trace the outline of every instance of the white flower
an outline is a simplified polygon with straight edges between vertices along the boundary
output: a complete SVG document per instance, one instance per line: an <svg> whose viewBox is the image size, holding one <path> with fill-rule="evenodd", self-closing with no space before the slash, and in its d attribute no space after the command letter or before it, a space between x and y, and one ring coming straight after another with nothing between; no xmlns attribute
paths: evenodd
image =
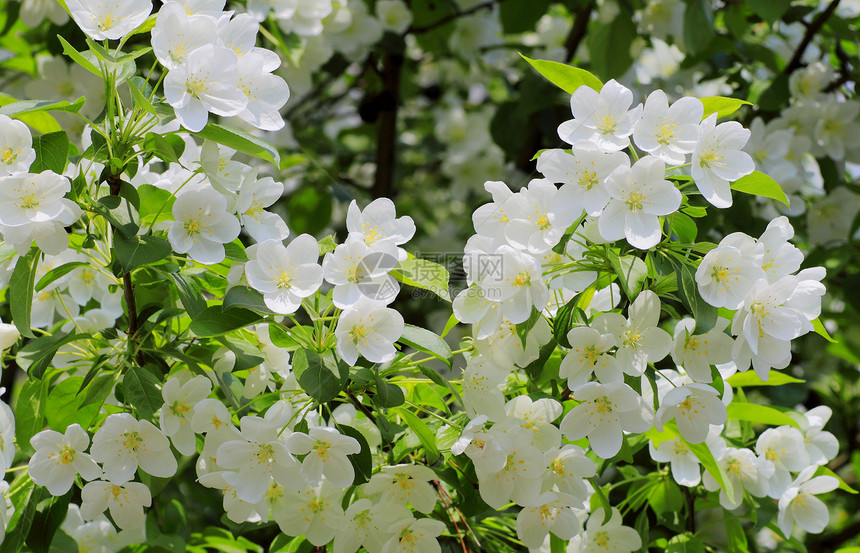
<svg viewBox="0 0 860 553"><path fill-rule="evenodd" d="M347 455L359 453L361 448L357 440L349 436L344 436L332 427L316 427L310 429L307 434L296 432L287 437L287 445L295 455L306 455L302 463L302 474L310 484L316 484L324 477L335 486L346 489L352 484L354 477L354 470Z"/></svg>
<svg viewBox="0 0 860 553"><path fill-rule="evenodd" d="M573 144L570 154L561 149L552 149L544 151L537 160L537 170L553 182L563 184L558 194L565 204L572 203L574 216L578 216L583 209L590 215L598 216L610 199L605 186L606 177L618 167L629 167L630 161L626 154L622 152L605 153L591 142L581 141Z"/></svg>
<svg viewBox="0 0 860 553"><path fill-rule="evenodd" d="M116 541L117 533L113 525L103 516L97 516L93 521L85 522L82 516L78 505L70 504L67 514L61 526L62 530L78 543L78 551L88 551L94 553L114 553L118 549Z"/></svg>
<svg viewBox="0 0 860 553"><path fill-rule="evenodd" d="M600 333L611 333L615 338L615 343L618 347L615 356L622 370L627 374L638 376L643 374L648 363L654 363L661 360L668 354L672 344L671 336L658 326L661 308L659 297L652 290L643 290L630 306L628 319L617 313L602 313L595 318L592 326Z"/></svg>
<svg viewBox="0 0 860 553"><path fill-rule="evenodd" d="M6 481L0 481L0 543L5 537L7 526L15 511L14 507L8 495L9 485Z"/></svg>
<svg viewBox="0 0 860 553"><path fill-rule="evenodd" d="M244 109L238 113L238 117L259 129L267 131L276 131L282 129L285 124L279 112L280 108L284 106L290 97L290 89L284 79L271 73L277 66L273 67L271 57L255 50L243 55L236 68L235 85L246 97L247 103Z"/></svg>
<svg viewBox="0 0 860 553"><path fill-rule="evenodd" d="M810 461L805 449L803 436L798 429L788 426L783 426L776 428L768 428L758 438L755 449L757 454L774 464L774 473L770 478L768 495L777 500L787 489L791 483L791 477L790 472L799 472L810 466Z"/></svg>
<svg viewBox="0 0 860 553"><path fill-rule="evenodd" d="M566 549L566 553L631 553L638 550L642 547L642 541L637 531L632 528L622 525L622 519L618 509L612 507L612 514L610 520L604 524L605 513L602 509L593 512L586 523L585 530L570 541Z"/></svg>
<svg viewBox="0 0 860 553"><path fill-rule="evenodd" d="M20 333L14 324L3 323L1 318L0 321L0 351L8 349L17 342L20 337Z"/></svg>
<svg viewBox="0 0 860 553"><path fill-rule="evenodd" d="M381 553L440 553L441 548L436 538L445 530L445 524L440 521L428 518L413 519L412 518L402 520L394 524L388 529L395 534L383 546Z"/></svg>
<svg viewBox="0 0 860 553"><path fill-rule="evenodd" d="M350 365L354 365L360 355L375 363L382 363L392 360L396 352L394 344L402 335L405 327L402 314L366 297L362 297L352 307L341 314L335 329L337 340L336 349L339 356Z"/></svg>
<svg viewBox="0 0 860 553"><path fill-rule="evenodd" d="M559 367L559 377L567 379L569 389L575 391L591 379L592 372L601 383L618 382L623 380L622 370L615 357L607 352L615 345L615 337L611 334L602 334L593 328L582 326L572 328L568 333L567 338L572 347L563 358Z"/></svg>
<svg viewBox="0 0 860 553"><path fill-rule="evenodd" d="M170 443L161 431L147 420L137 420L129 413L115 413L107 417L103 425L94 436L91 450L91 454L94 460L103 464L104 476L112 483L122 485L130 480L139 466L144 471L153 476L166 477L172 476L177 471L177 463L170 450Z"/></svg>
<svg viewBox="0 0 860 553"><path fill-rule="evenodd" d="M557 537L568 541L581 531L581 524L576 514L570 505L572 498L557 492L548 492L543 494L531 505L523 507L517 517L516 527L518 536L525 546L531 549L540 547L550 532Z"/></svg>
<svg viewBox="0 0 860 553"><path fill-rule="evenodd" d="M411 512L404 507L399 508L387 503L373 504L370 500L363 498L351 504L346 511L342 525L335 534L333 548L333 553L353 553L363 546L371 553L380 553L385 543L392 534L389 529L393 523L406 519L412 520Z"/></svg>
<svg viewBox="0 0 860 553"><path fill-rule="evenodd" d="M504 316L514 324L518 324L527 320L531 314L533 308L541 311L547 307L550 294L544 279L541 264L532 256L506 245L498 248L495 253L497 266L495 270L489 271L480 284L481 288L487 292L487 297L501 302Z"/></svg>
<svg viewBox="0 0 860 553"><path fill-rule="evenodd" d="M459 438L451 447L451 452L455 455L466 454L473 462L477 470L481 470L490 473L500 471L505 466L507 455L499 440L493 434L484 431L484 426L488 419L487 415L479 415L470 421L463 430Z"/></svg>
<svg viewBox="0 0 860 553"><path fill-rule="evenodd" d="M167 70L179 69L186 61L190 53L203 46L214 42L216 30L216 21L211 17L204 15L188 15L180 4L173 2L168 2L157 13L156 23L151 32L153 52L158 60Z"/></svg>
<svg viewBox="0 0 860 553"><path fill-rule="evenodd" d="M238 60L235 53L229 48L207 44L195 50L189 54L184 64L169 72L164 83L165 100L175 109L177 119L188 130L194 132L202 130L206 125L209 112L223 116L234 116L240 114L247 106L248 98L235 84Z"/></svg>
<svg viewBox="0 0 860 553"><path fill-rule="evenodd" d="M762 253L761 265L769 282L775 282L784 276L797 272L804 259L803 253L788 241L794 236L794 230L786 216L780 216L770 221L766 229L758 239L759 249Z"/></svg>
<svg viewBox="0 0 860 553"><path fill-rule="evenodd" d="M429 513L433 510L438 496L435 489L430 482L437 480L436 474L426 466L405 464L399 464L392 466L383 466L381 472L374 474L365 486L364 491L366 495L380 494L379 502L383 503L404 506L408 503L414 509L423 513Z"/></svg>
<svg viewBox="0 0 860 553"><path fill-rule="evenodd" d="M604 384L589 381L573 394L575 399L582 402L571 410L560 423L560 430L568 440L575 441L587 436L591 447L595 454L604 459L612 458L621 448L623 432L645 432L653 426L653 413L650 408L634 390L627 385L619 382Z"/></svg>
<svg viewBox="0 0 860 553"><path fill-rule="evenodd" d="M92 0L66 0L66 4L76 24L90 37L98 41L118 39L124 36L138 27L145 21L152 11L152 5L151 0L112 0L108 1Z"/></svg>
<svg viewBox="0 0 860 553"><path fill-rule="evenodd" d="M468 359L463 375L463 401L469 415L473 417L479 414L486 415L491 420L498 420L504 417L504 397L501 391L503 384L507 381L508 371L496 365L487 356L478 355Z"/></svg>
<svg viewBox="0 0 860 553"><path fill-rule="evenodd" d="M50 19L55 25L64 25L68 20L68 15L61 4L54 0L22 0L19 15L22 22L29 27L36 27L46 18Z"/></svg>
<svg viewBox="0 0 860 553"><path fill-rule="evenodd" d="M761 249L748 242L750 238L740 233L733 233L722 240L718 247L708 252L701 261L696 271L695 277L702 299L714 307L724 307L728 309L738 309L753 286L760 279L766 278L761 266Z"/></svg>
<svg viewBox="0 0 860 553"><path fill-rule="evenodd" d="M628 111L633 99L631 91L613 79L603 85L600 93L587 86L581 86L575 90L571 97L570 104L574 119L562 123L558 128L558 136L570 145L582 140L591 141L604 151L608 152L622 150L630 145L629 136L633 133L635 124L641 117L642 105Z"/></svg>
<svg viewBox="0 0 860 553"><path fill-rule="evenodd" d="M252 170L246 174L241 186L236 204L236 211L243 227L248 234L258 242L263 242L267 240L282 240L288 237L290 232L284 220L275 213L265 211L264 207L269 207L280 199L284 189L283 183L276 181L271 177L257 178L257 170Z"/></svg>
<svg viewBox="0 0 860 553"><path fill-rule="evenodd" d="M86 480L92 480L100 477L102 473L101 469L85 451L89 445L89 437L80 425L76 423L67 427L65 434L50 430L43 430L32 437L30 443L36 451L29 461L28 471L32 479L36 484L47 487L52 496L60 496L68 492L74 482L75 474L80 474Z"/></svg>
<svg viewBox="0 0 860 553"><path fill-rule="evenodd" d="M814 132L817 149L821 153L838 161L843 159L847 150L849 151L860 146L860 127L857 123L857 118L860 113L860 102L854 101L844 101L833 98L823 102L816 111L816 122Z"/></svg>
<svg viewBox="0 0 860 553"><path fill-rule="evenodd" d="M323 30L322 20L332 13L333 8L332 4L332 0L293 0L287 4L294 6L294 10L292 14L288 16L278 15L278 23L280 28L286 33L294 33L301 36L312 36L319 35ZM280 12L276 7L276 15Z"/></svg>
<svg viewBox="0 0 860 553"><path fill-rule="evenodd" d="M413 17L411 12L405 3L401 0L379 0L376 4L376 12L383 29L399 34L404 34L412 22Z"/></svg>
<svg viewBox="0 0 860 553"><path fill-rule="evenodd" d="M672 477L678 484L689 487L697 486L701 482L700 465L698 459L683 439L679 438L662 441L655 449L653 442L649 441L649 453L655 461L663 463L670 463Z"/></svg>
<svg viewBox="0 0 860 553"><path fill-rule="evenodd" d="M505 229L505 237L512 246L538 254L546 252L556 245L581 211L575 210L580 203L575 201L570 195L561 195L556 187L548 179L532 179L526 188L513 195L506 201L505 205L510 221Z"/></svg>
<svg viewBox="0 0 860 553"><path fill-rule="evenodd" d="M823 430L825 425L832 415L832 410L826 406L819 406L804 413L804 420L800 423L804 434L804 446L812 464L823 465L835 457L838 452L839 444L835 436L831 433Z"/></svg>
<svg viewBox="0 0 860 553"><path fill-rule="evenodd" d="M388 273L397 266L398 250L392 242L378 242L369 247L360 236L352 234L344 243L337 246L333 252L326 253L322 264L325 280L334 285L332 300L335 306L342 309L348 309L364 295L388 305L394 300L400 289L398 283Z"/></svg>
<svg viewBox="0 0 860 553"><path fill-rule="evenodd" d="M493 427L494 432L506 434L511 427L526 429L531 435L532 443L542 451L546 451L559 445L561 441L561 437L557 427L551 423L562 414L563 408L559 402L550 398L543 398L533 401L527 395L518 395L507 402L505 408L507 417Z"/></svg>
<svg viewBox="0 0 860 553"><path fill-rule="evenodd" d="M282 532L292 535L304 535L311 544L318 546L322 546L330 542L340 528L343 522L343 512L340 505L344 489L324 479L314 486L303 485L298 491L288 490L283 490L283 496L275 500L272 506L272 517L278 524Z"/></svg>
<svg viewBox="0 0 860 553"><path fill-rule="evenodd" d="M36 153L32 146L32 137L27 125L20 121L14 120L5 115L0 115L0 177L18 173L27 172L36 157Z"/></svg>
<svg viewBox="0 0 860 553"><path fill-rule="evenodd" d="M292 240L286 247L276 240L267 240L257 246L254 258L249 260L245 266L245 274L249 284L263 294L267 307L280 314L294 313L300 307L302 299L315 293L319 288L323 279L323 268L317 263L319 256L319 244L311 235L303 234Z"/></svg>
<svg viewBox="0 0 860 553"><path fill-rule="evenodd" d="M389 198L378 198L366 206L364 210L360 210L356 202L352 201L348 208L346 221L347 229L350 234L354 233L362 235L366 244L370 246L382 241L390 241L397 245L403 244L412 238L415 233L415 225L411 217L405 216L396 219L395 205ZM401 260L405 259L405 255L401 254Z"/></svg>
<svg viewBox="0 0 860 553"><path fill-rule="evenodd" d="M195 406L211 392L212 386L211 381L205 376L199 375L183 383L177 375L169 378L162 387L162 394L164 401L160 411L160 424L166 436L170 437L177 450L183 455L193 455L196 450L195 434L191 423Z"/></svg>
<svg viewBox="0 0 860 553"><path fill-rule="evenodd" d="M14 414L10 407L4 402L0 400L0 469L4 474L11 467L15 457L15 419Z"/></svg>
<svg viewBox="0 0 860 553"><path fill-rule="evenodd" d="M544 480L552 483L562 492L583 501L587 500L589 493L584 479L595 476L595 464L590 458L586 457L583 449L573 444L567 444L559 449L554 449L545 453L548 461L548 472Z"/></svg>
<svg viewBox="0 0 860 553"><path fill-rule="evenodd" d="M674 213L680 206L682 193L669 181L665 180L665 165L662 161L650 156L645 156L629 168L622 166L615 170L606 178L606 188L612 198L598 219L598 227L601 237L606 240L613 241L625 238L633 246L639 249L648 249L656 245L661 240L661 229L658 217Z"/></svg>
<svg viewBox="0 0 860 553"><path fill-rule="evenodd" d="M227 211L227 200L219 193L212 189L199 189L185 192L176 198L172 208L174 220L168 229L168 237L174 251L178 253L187 253L191 259L204 264L213 264L221 262L225 256L224 244L232 241L237 238L241 230L239 221Z"/></svg>
<svg viewBox="0 0 860 553"><path fill-rule="evenodd" d="M666 94L660 89L653 91L646 100L641 120L636 125L633 135L633 140L639 148L669 164L676 165L684 164L687 154L692 152L698 140L698 128L703 116L704 106L698 98L684 97L669 106Z"/></svg>
<svg viewBox="0 0 860 553"><path fill-rule="evenodd" d="M478 207L472 214L473 225L477 234L492 238L503 236L505 227L511 221L506 211L506 203L514 194L503 181L485 181L484 186L485 190L491 193L493 201Z"/></svg>
<svg viewBox="0 0 860 553"><path fill-rule="evenodd" d="M244 416L240 422L242 439L228 441L221 444L217 451L217 464L227 470L224 474L224 478L228 484L236 488L237 496L244 501L255 504L261 500L272 480L283 485L292 481L297 475L297 462L285 444L278 437L280 429L272 421L254 416Z"/></svg>
<svg viewBox="0 0 860 553"><path fill-rule="evenodd" d="M726 406L719 399L717 390L705 384L689 383L672 389L665 395L656 414L656 420L658 431L669 420L674 418L681 436L689 442L695 444L704 442L708 434L711 425L720 425L726 422L727 414Z"/></svg>
<svg viewBox="0 0 860 553"><path fill-rule="evenodd" d="M12 176L0 177L0 226L15 227L47 222L60 218L66 208L64 195L70 191L71 184L68 178L47 170L39 174L24 174Z"/></svg>
<svg viewBox="0 0 860 553"><path fill-rule="evenodd" d="M706 489L713 491L720 490L719 504L726 509L733 510L742 505L744 489L756 497L763 497L767 494L768 486L768 480L773 473L774 468L772 463L765 459L757 457L751 450L745 448L739 449L731 447L726 447L720 452L713 452L717 462L723 470L723 474L727 476L732 486L733 496L729 497L725 490L721 488L712 475L706 470L703 476L703 483Z"/></svg>
<svg viewBox="0 0 860 553"><path fill-rule="evenodd" d="M724 364L731 361L731 351L734 344L732 340L724 331L729 326L729 321L720 317L712 329L703 334L694 334L696 322L693 318L685 318L678 322L674 331L674 343L672 351L672 358L676 365L683 366L688 375L695 381L707 383L712 382L711 366Z"/></svg>
<svg viewBox="0 0 860 553"><path fill-rule="evenodd" d="M743 306L736 312L732 322L732 334L741 334L753 354L758 354L760 346L768 337L782 342L788 342L800 335L806 322L801 313L787 305L789 299L797 288L798 280L793 276L786 276L771 285L763 279L757 281L746 297Z"/></svg>
<svg viewBox="0 0 860 553"><path fill-rule="evenodd" d="M232 159L236 151L218 144L212 141L206 140L200 150L200 164L209 181L215 189L224 194L239 191L241 186L256 182L256 174L248 165ZM250 179L252 171L254 179ZM242 210L237 209L240 213Z"/></svg>
<svg viewBox="0 0 860 553"><path fill-rule="evenodd" d="M99 480L85 484L81 492L82 502L80 508L81 515L86 520L92 520L99 516L107 509L115 523L123 530L130 530L142 527L145 522L144 507L149 507L151 503L151 496L150 489L144 484L137 482L127 482L121 485Z"/></svg>
<svg viewBox="0 0 860 553"><path fill-rule="evenodd" d="M813 466L802 471L780 498L778 504L778 525L786 537L790 537L792 528L795 523L808 533L821 533L829 522L829 513L826 505L819 499L813 496L832 491L840 485L835 477L825 475L812 478L817 468Z"/></svg>
<svg viewBox="0 0 860 553"><path fill-rule="evenodd" d="M742 127L738 122L732 121L716 124L717 114L712 114L699 125L699 138L694 150L691 164L691 174L699 190L707 201L718 208L726 208L732 205L731 189L729 183L755 171L755 163L747 153L742 151L750 136L750 131Z"/></svg>

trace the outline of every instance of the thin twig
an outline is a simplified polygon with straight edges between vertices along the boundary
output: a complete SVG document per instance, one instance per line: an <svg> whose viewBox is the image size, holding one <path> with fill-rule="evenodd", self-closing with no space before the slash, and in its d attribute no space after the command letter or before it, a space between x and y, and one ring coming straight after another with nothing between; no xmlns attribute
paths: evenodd
<svg viewBox="0 0 860 553"><path fill-rule="evenodd" d="M801 42L798 46L792 58L783 71L783 74L789 75L802 66L802 58L807 48L816 34L819 32L829 17L836 11L841 0L833 0L824 11L819 14L809 25Z"/></svg>
<svg viewBox="0 0 860 553"><path fill-rule="evenodd" d="M470 15L484 9L492 8L496 4L505 0L490 0L465 10L450 14L432 23L422 26L412 26L407 30L407 34L417 34L424 33L444 25L456 19Z"/></svg>

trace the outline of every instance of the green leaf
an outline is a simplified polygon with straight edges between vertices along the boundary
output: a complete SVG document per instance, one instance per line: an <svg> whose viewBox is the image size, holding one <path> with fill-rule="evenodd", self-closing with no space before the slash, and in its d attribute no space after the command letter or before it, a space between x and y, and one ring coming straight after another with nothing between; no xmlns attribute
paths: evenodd
<svg viewBox="0 0 860 553"><path fill-rule="evenodd" d="M400 342L415 349L428 354L446 363L449 367L452 365L453 357L452 351L446 342L434 333L426 329L408 324L406 324L402 336L397 340Z"/></svg>
<svg viewBox="0 0 860 553"><path fill-rule="evenodd" d="M587 325L587 317L582 309L577 306L580 298L579 294L559 309L553 321L553 335L556 341L560 345L567 348L571 347L566 335L575 326Z"/></svg>
<svg viewBox="0 0 860 553"><path fill-rule="evenodd" d="M716 308L704 301L699 293L693 270L689 265L680 263L673 260L672 263L675 269L679 294L683 303L696 320L695 334L702 334L710 330L715 326L718 312Z"/></svg>
<svg viewBox="0 0 860 553"><path fill-rule="evenodd" d="M80 399L74 415L74 420L84 428L89 428L99 413L103 404L113 389L117 378L116 374L102 374L95 377L84 390L78 392ZM81 394L85 389L85 393Z"/></svg>
<svg viewBox="0 0 860 553"><path fill-rule="evenodd" d="M635 256L628 255L623 257L618 257L614 250L609 250L609 260L612 267L619 278L619 282L623 291L630 301L634 301L641 291L643 287L644 281L648 273L647 267L643 260Z"/></svg>
<svg viewBox="0 0 860 553"><path fill-rule="evenodd" d="M41 173L42 171L49 170L59 174L63 173L68 162L68 154L70 145L67 134L62 131L60 131L39 136L33 138L33 147L36 152L36 158L29 170L30 173Z"/></svg>
<svg viewBox="0 0 860 553"><path fill-rule="evenodd" d="M719 465L708 447L705 443L691 444L675 432L678 438L682 440L696 457L702 465L711 475L717 483L725 492L728 497L734 497L734 492L733 485L721 465Z"/></svg>
<svg viewBox="0 0 860 553"><path fill-rule="evenodd" d="M259 313L270 314L275 313L265 305L263 295L258 291L246 286L234 286L228 290L223 301L223 309L235 307L241 307L255 311Z"/></svg>
<svg viewBox="0 0 860 553"><path fill-rule="evenodd" d="M532 307L532 311L528 319L525 321L516 325L516 332L523 348L525 350L527 338L537 322L541 317L541 313L536 308Z"/></svg>
<svg viewBox="0 0 860 553"><path fill-rule="evenodd" d="M573 94L573 92L581 86L587 86L599 92L604 84L589 71L554 61L544 60L533 60L521 54L519 55L526 61L540 74L549 81L569 94Z"/></svg>
<svg viewBox="0 0 860 553"><path fill-rule="evenodd" d="M566 551L567 542L558 537L554 534L550 532L550 553L565 553Z"/></svg>
<svg viewBox="0 0 860 553"><path fill-rule="evenodd" d="M91 334L75 334L77 333L65 334L59 333L52 336L42 336L30 342L18 350L16 360L20 368L28 372L28 375L34 378L41 379L44 372L50 365L55 355L60 347L76 340L80 340L90 338Z"/></svg>
<svg viewBox="0 0 860 553"><path fill-rule="evenodd" d="M210 122L203 130L192 134L204 139L213 141L243 153L271 162L277 168L280 163L280 157L276 148L259 138L248 133Z"/></svg>
<svg viewBox="0 0 860 553"><path fill-rule="evenodd" d="M26 255L20 257L17 261L10 280L8 295L12 320L21 335L30 338L36 338L30 327L31 312L34 293L36 271L40 256L40 250L34 246Z"/></svg>
<svg viewBox="0 0 860 553"><path fill-rule="evenodd" d="M219 304L205 309L192 319L189 329L196 335L200 337L216 337L263 320L260 315L244 308L236 307L224 310Z"/></svg>
<svg viewBox="0 0 860 553"><path fill-rule="evenodd" d="M6 535L5 539L0 546L0 553L20 553L23 549L24 542L29 533L45 488L34 484L29 487L20 516L14 525L11 524L6 530Z"/></svg>
<svg viewBox="0 0 860 553"><path fill-rule="evenodd" d="M22 386L18 396L14 411L15 415L15 437L21 449L29 448L29 441L32 436L43 429L47 399L47 383L37 379L27 379Z"/></svg>
<svg viewBox="0 0 860 553"><path fill-rule="evenodd" d="M726 382L735 387L764 386L780 386L785 384L804 383L804 380L798 379L780 371L770 370L767 381L762 381L754 371L750 371L743 373L737 373L728 378Z"/></svg>
<svg viewBox="0 0 860 553"><path fill-rule="evenodd" d="M696 223L688 216L680 212L676 212L669 216L670 226L671 229L681 242L689 244L695 242L698 230Z"/></svg>
<svg viewBox="0 0 860 553"><path fill-rule="evenodd" d="M72 102L64 101L36 100L26 100L10 103L0 108L0 114L15 117L26 114L51 111L59 111L77 113L81 108L86 100L83 96Z"/></svg>
<svg viewBox="0 0 860 553"><path fill-rule="evenodd" d="M683 38L685 49L689 54L694 55L701 53L709 46L715 35L713 18L710 13L707 0L686 0L686 8L684 12Z"/></svg>
<svg viewBox="0 0 860 553"><path fill-rule="evenodd" d="M739 519L732 515L725 513L724 526L726 531L726 535L728 546L728 551L735 553L749 553L747 538L743 527Z"/></svg>
<svg viewBox="0 0 860 553"><path fill-rule="evenodd" d="M773 407L766 405L734 401L727 408L728 414L728 418L747 421L755 423L779 426L782 425L789 425L797 428L799 426L796 420L787 414Z"/></svg>
<svg viewBox="0 0 860 553"><path fill-rule="evenodd" d="M151 151L163 161L167 163L177 162L184 152L185 143L178 135L162 135L158 133L149 133L145 136L144 143L144 149Z"/></svg>
<svg viewBox="0 0 860 553"><path fill-rule="evenodd" d="M501 2L499 6L499 16L504 34L518 34L533 31L538 21L547 11L549 0L531 0L527 2Z"/></svg>
<svg viewBox="0 0 860 553"><path fill-rule="evenodd" d="M128 273L139 267L160 261L169 256L172 251L171 246L167 240L150 235L134 236L127 239L120 236L115 236L114 247L119 261L125 272Z"/></svg>
<svg viewBox="0 0 860 553"><path fill-rule="evenodd" d="M347 456L354 469L354 476L353 485L357 486L368 482L372 474L373 466L372 458L370 448L364 435L359 431L352 427L336 423L337 429L343 434L351 437L357 440L361 448L360 452L356 454L351 454Z"/></svg>
<svg viewBox="0 0 860 553"><path fill-rule="evenodd" d="M450 302L449 283L449 272L443 265L427 260L411 257L399 264L391 273L394 278L407 285L430 291L440 297Z"/></svg>
<svg viewBox="0 0 860 553"><path fill-rule="evenodd" d="M821 321L819 317L811 321L815 332L831 343L840 343L831 337Z"/></svg>
<svg viewBox="0 0 860 553"><path fill-rule="evenodd" d="M140 201L140 208L139 212L141 223L151 224L156 222L156 218L161 219L166 219L170 217L172 206L176 198L167 191L152 185L145 184L138 187L137 191Z"/></svg>
<svg viewBox="0 0 860 553"><path fill-rule="evenodd" d="M163 398L158 388L159 380L152 372L143 367L133 366L123 376L122 383L125 402L133 407L138 417L152 420L154 415L163 403Z"/></svg>
<svg viewBox="0 0 860 553"><path fill-rule="evenodd" d="M773 178L759 171L754 171L752 174L744 176L731 184L731 189L740 192L774 199L789 207L789 200L780 186Z"/></svg>
<svg viewBox="0 0 860 553"><path fill-rule="evenodd" d="M706 553L705 543L699 538L687 533L684 533L671 538L668 542L664 553ZM735 553L733 549L731 553Z"/></svg>
<svg viewBox="0 0 860 553"><path fill-rule="evenodd" d="M293 356L292 368L302 389L311 397L320 403L327 403L339 395L348 377L348 367L334 356L330 349L321 354L307 349L298 349Z"/></svg>
<svg viewBox="0 0 860 553"><path fill-rule="evenodd" d="M194 318L202 311L207 308L207 304L194 280L178 273L172 273L170 274L176 285L177 291L180 301L190 317Z"/></svg>
<svg viewBox="0 0 860 553"><path fill-rule="evenodd" d="M56 533L66 516L72 492L72 490L61 496L46 498L38 504L26 542L34 553L48 553L54 537Z"/></svg>
<svg viewBox="0 0 860 553"><path fill-rule="evenodd" d="M376 393L374 400L379 407L390 408L401 406L405 401L405 397L401 388L395 384L388 382L380 376L378 372L375 372L375 379Z"/></svg>
<svg viewBox="0 0 860 553"><path fill-rule="evenodd" d="M704 106L703 120L715 112L719 118L727 117L735 112L744 105L753 105L751 102L735 98L718 96L700 98Z"/></svg>
<svg viewBox="0 0 860 553"><path fill-rule="evenodd" d="M158 115L154 107L148 98L147 89L149 86L145 79L141 77L134 77L129 80L128 86L134 101L135 106L152 115Z"/></svg>
<svg viewBox="0 0 860 553"><path fill-rule="evenodd" d="M77 268L83 266L89 266L89 263L79 261L66 263L49 271L39 279L35 286L35 292L40 292L49 285Z"/></svg>
<svg viewBox="0 0 860 553"><path fill-rule="evenodd" d="M417 436L423 447L427 458L427 463L432 465L439 457L439 452L436 446L435 439L435 435L429 428L423 420L408 410L401 408L398 413Z"/></svg>

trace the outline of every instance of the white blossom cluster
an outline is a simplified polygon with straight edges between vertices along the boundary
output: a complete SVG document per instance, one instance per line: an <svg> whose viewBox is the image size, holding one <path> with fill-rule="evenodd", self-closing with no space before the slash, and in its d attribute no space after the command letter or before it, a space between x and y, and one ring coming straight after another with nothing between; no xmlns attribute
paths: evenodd
<svg viewBox="0 0 860 553"><path fill-rule="evenodd" d="M673 336L661 327L661 297L644 289L624 313L613 312L620 290L598 284L589 248L622 238L637 249L653 249L664 236L659 217L672 214L681 207L682 193L666 176L666 164L691 164L690 174L703 197L718 208L731 205L730 183L754 170L750 156L742 151L750 132L734 122L716 124L716 113L703 119L702 102L686 97L669 106L662 91L654 91L643 106L630 110L631 92L612 80L599 93L583 85L571 97L574 119L559 126L559 136L573 147L542 152L537 164L544 177L513 194L503 182L485 183L494 200L473 213L476 234L466 244L465 267L469 286L453 302L458 321L472 324L476 354L469 359L463 378L463 401L472 420L452 452L467 454L475 464L484 501L497 508L512 500L521 506L517 532L526 545L541 544L548 531L565 540L588 496L583 478L594 476L594 464L579 445L601 459L612 459L621 449L626 435L662 431L671 423L671 439L651 441L651 455L657 462L670 462L674 480L691 487L702 482L699 463L689 445L705 443L733 483L733 497L721 496L727 509L739 507L745 490L753 496L779 498L780 524L787 536L794 521L808 531L821 532L828 514L810 494L833 490L836 480L823 476L810 480L817 466L836 456L836 438L820 429L828 417L819 409L799 429L784 425L761 434L756 451L729 447L721 434L733 396L727 377L752 365L761 380L790 363L792 340L810 331L820 312L824 268L799 270L804 255L792 244L793 230L785 216L773 220L758 240L737 232L726 237L700 260L695 277L702 298L714 307L735 311L731 321L719 317L711 330L697 334L695 319L677 321ZM577 404L565 413L556 399L519 396L506 402L503 393L517 368L526 368L552 338L546 319L578 293L598 288L610 297L610 302L594 293L589 325L573 327L566 336L570 346L557 369ZM626 152L631 137L638 148L649 153L631 165ZM649 369L670 355L678 371ZM586 215L590 217L564 245L565 232ZM703 484L710 490L722 487L706 470ZM558 465L559 451L574 461L567 470ZM528 521L536 511L546 515L539 527ZM533 321L526 336L521 339L516 326ZM641 392L630 385L629 377L641 377ZM717 368L723 386L715 388L712 367ZM631 540L624 551L640 547Z"/></svg>
<svg viewBox="0 0 860 553"><path fill-rule="evenodd" d="M81 218L81 210L77 204L64 196L72 189L69 179L50 170L45 170L36 174L28 172L36 158L36 153L32 145L32 137L27 125L0 114L0 231L4 240L22 254L28 251L31 244L34 240L45 253L58 254L68 248L68 237L65 228Z"/></svg>

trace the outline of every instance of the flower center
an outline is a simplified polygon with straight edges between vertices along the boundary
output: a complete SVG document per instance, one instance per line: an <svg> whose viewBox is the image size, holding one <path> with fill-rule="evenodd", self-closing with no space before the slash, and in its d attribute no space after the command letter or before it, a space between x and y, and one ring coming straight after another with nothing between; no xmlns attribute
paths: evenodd
<svg viewBox="0 0 860 553"><path fill-rule="evenodd" d="M607 396L602 396L594 399L593 402L596 407L598 412L602 414L613 413L613 404Z"/></svg>
<svg viewBox="0 0 860 553"><path fill-rule="evenodd" d="M530 284L530 275L526 272L522 272L517 274L513 281L513 285L518 287L522 287Z"/></svg>
<svg viewBox="0 0 860 553"><path fill-rule="evenodd" d="M365 341L367 336L371 333L371 329L363 324L353 326L349 333L349 334L353 341L353 343L357 344L361 341Z"/></svg>
<svg viewBox="0 0 860 553"><path fill-rule="evenodd" d="M330 456L329 448L331 448L332 444L325 441L319 440L315 443L314 448L316 455L325 460L329 458Z"/></svg>
<svg viewBox="0 0 860 553"><path fill-rule="evenodd" d="M137 453L139 448L143 441L142 438L138 432L129 432L121 434L124 438L123 445L127 451Z"/></svg>
<svg viewBox="0 0 860 553"><path fill-rule="evenodd" d="M185 230L188 235L194 235L202 231L205 227L205 223L194 219L186 220L183 225Z"/></svg>
<svg viewBox="0 0 860 553"><path fill-rule="evenodd" d="M719 154L715 151L712 150L699 156L699 163L701 167L707 168L716 167L720 167L725 164L723 162L724 156Z"/></svg>
<svg viewBox="0 0 860 553"><path fill-rule="evenodd" d="M102 17L98 24L98 29L104 32L112 28L120 22L124 18L118 17L114 18L113 13L108 13Z"/></svg>
<svg viewBox="0 0 860 553"><path fill-rule="evenodd" d="M583 190L587 191L594 187L598 182L597 175L595 171L590 171L586 170L581 173L579 178L578 183Z"/></svg>
<svg viewBox="0 0 860 553"><path fill-rule="evenodd" d="M677 125L677 123L673 122L668 123L664 120L656 131L655 135L659 144L664 145L669 145L671 140L675 135L675 128Z"/></svg>
<svg viewBox="0 0 860 553"><path fill-rule="evenodd" d="M16 203L16 206L22 209L36 209L40 204L39 200L36 194L32 192L28 192L23 194L19 198L19 202Z"/></svg>
<svg viewBox="0 0 860 553"><path fill-rule="evenodd" d="M208 72L204 76L192 76L187 79L186 88L188 93L194 96L198 96L208 90L210 85L208 79Z"/></svg>
<svg viewBox="0 0 860 553"><path fill-rule="evenodd" d="M74 460L75 456L75 452L70 446L64 446L60 453L60 462L65 465L70 465Z"/></svg>
<svg viewBox="0 0 860 553"><path fill-rule="evenodd" d="M255 456L259 464L270 464L275 461L274 456L274 447L270 444L259 444L258 448L255 454Z"/></svg>
<svg viewBox="0 0 860 553"><path fill-rule="evenodd" d="M628 208L632 213L636 213L643 209L643 205L646 199L645 195L637 191L630 191L624 201Z"/></svg>
<svg viewBox="0 0 860 553"><path fill-rule="evenodd" d="M11 148L7 148L0 153L0 159L3 163L8 165L15 161L20 150L19 148L18 152L14 152Z"/></svg>

